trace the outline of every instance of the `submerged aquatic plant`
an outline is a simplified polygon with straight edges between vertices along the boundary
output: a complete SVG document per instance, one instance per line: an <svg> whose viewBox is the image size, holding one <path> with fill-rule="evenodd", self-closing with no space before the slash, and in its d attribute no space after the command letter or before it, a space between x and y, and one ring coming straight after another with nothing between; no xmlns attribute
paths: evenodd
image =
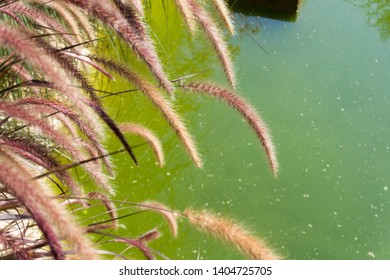
<svg viewBox="0 0 390 280"><path fill-rule="evenodd" d="M275 150L268 129L254 108L235 92L236 80L233 64L221 25L225 26L234 35L234 23L225 1L174 0L175 4L190 32L194 35L201 30L206 34L220 61L231 89L225 88L202 81L182 82L178 87L168 76L161 62L147 24L143 2L138 0L126 1L71 0L57 1L29 0L1 0L0 5L0 215L0 259L30 259L43 258L66 259L97 259L106 254L127 257L123 254L103 251L90 241L89 233L111 238L110 242L122 243L140 250L145 258L150 259L163 255L149 247L149 243L160 236L158 229L152 229L140 236L130 238L116 235L105 230L116 230L123 216L118 215L116 203L135 210L131 215L147 211L159 213L165 218L174 237L178 236L178 220L185 218L197 228L210 232L213 236L232 243L250 258L274 259L278 257L256 237L231 221L202 211L187 210L182 213L155 201L138 202L114 201L112 197L116 189L110 184L115 176L114 165L109 158L116 153L125 152L137 163L133 146L125 139L125 134L130 133L141 136L153 149L160 165L164 165L166 160L160 140L151 130L130 120L122 124L118 123L107 113L93 84L88 78L88 71L91 67L113 81L117 74L138 88L161 113L181 141L195 165L202 168L202 158L195 143L182 118L174 108L173 94L176 90L191 94L206 94L227 103L245 118L260 140L274 175L279 171ZM94 53L99 32L105 28L124 42L147 67L154 78L153 81L129 68L126 63L115 61ZM106 125L124 146L118 151L108 152L103 145L106 133ZM90 178L99 189L92 192L83 187L83 177ZM98 216L85 217L84 212L103 207ZM105 221L89 221L102 215L108 216ZM218 11L216 19L210 11L211 7Z"/></svg>

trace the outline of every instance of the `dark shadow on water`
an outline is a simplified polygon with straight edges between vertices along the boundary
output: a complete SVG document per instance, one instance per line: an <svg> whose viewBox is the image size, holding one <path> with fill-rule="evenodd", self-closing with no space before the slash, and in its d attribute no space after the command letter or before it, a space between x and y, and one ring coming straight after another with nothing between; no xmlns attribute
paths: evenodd
<svg viewBox="0 0 390 280"><path fill-rule="evenodd" d="M297 18L298 11L302 1L300 0L229 0L229 4L234 12L252 16L258 16L270 18L285 21L295 22Z"/></svg>

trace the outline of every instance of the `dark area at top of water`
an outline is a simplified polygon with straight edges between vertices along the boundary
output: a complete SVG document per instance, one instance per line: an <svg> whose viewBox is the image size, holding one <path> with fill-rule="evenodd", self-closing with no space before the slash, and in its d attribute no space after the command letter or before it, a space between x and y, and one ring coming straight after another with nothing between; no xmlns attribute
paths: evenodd
<svg viewBox="0 0 390 280"><path fill-rule="evenodd" d="M286 21L294 21L296 20L301 0L229 0L229 4L234 12L243 14L249 16L258 16L276 19Z"/></svg>

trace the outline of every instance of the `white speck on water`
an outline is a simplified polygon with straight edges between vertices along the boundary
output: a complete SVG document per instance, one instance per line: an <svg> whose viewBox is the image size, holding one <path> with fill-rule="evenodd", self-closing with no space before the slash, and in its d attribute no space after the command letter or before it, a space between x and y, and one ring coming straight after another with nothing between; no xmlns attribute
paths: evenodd
<svg viewBox="0 0 390 280"><path fill-rule="evenodd" d="M338 224L337 227L340 228L343 226L340 224Z"/></svg>
<svg viewBox="0 0 390 280"><path fill-rule="evenodd" d="M313 225L312 224L308 224L308 227L313 228Z"/></svg>
<svg viewBox="0 0 390 280"><path fill-rule="evenodd" d="M358 237L355 237L354 240L357 241L358 239Z"/></svg>
<svg viewBox="0 0 390 280"><path fill-rule="evenodd" d="M368 256L374 258L376 257L374 253L370 251L369 251L367 255Z"/></svg>
<svg viewBox="0 0 390 280"><path fill-rule="evenodd" d="M169 172L167 172L166 175L169 176L172 174Z"/></svg>
<svg viewBox="0 0 390 280"><path fill-rule="evenodd" d="M385 186L383 187L384 191L388 191L389 187L388 189L388 186Z"/></svg>
<svg viewBox="0 0 390 280"><path fill-rule="evenodd" d="M132 183L135 184L139 181L136 180L133 180Z"/></svg>
<svg viewBox="0 0 390 280"><path fill-rule="evenodd" d="M304 199L305 198L309 198L310 196L310 194L303 194Z"/></svg>

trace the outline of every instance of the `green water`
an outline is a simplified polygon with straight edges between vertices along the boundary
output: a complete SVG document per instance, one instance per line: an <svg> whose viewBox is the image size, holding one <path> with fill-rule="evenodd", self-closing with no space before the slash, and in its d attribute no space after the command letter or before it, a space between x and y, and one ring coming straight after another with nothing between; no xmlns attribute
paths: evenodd
<svg viewBox="0 0 390 280"><path fill-rule="evenodd" d="M390 70L389 66L390 58L390 3L386 1L305 0L294 23L235 14L240 33L229 41L234 56L239 82L239 93L246 97L259 111L270 127L278 152L281 169L278 179L273 178L255 135L235 111L223 104L207 98L185 96L179 92L176 97L177 109L183 116L196 139L206 164L201 170L194 167L175 135L158 112L139 92L105 100L105 105L110 106L112 115L119 121L129 120L141 123L156 131L163 141L168 166L160 168L156 165L154 156L146 145L135 149L140 166L135 166L127 156L113 158L118 166L117 199L132 201L156 200L181 211L187 207L206 208L238 220L267 241L276 251L290 259L390 259ZM200 37L191 40L186 30L176 30L182 21L172 6L151 1L152 26L159 50L168 73L173 78L205 70L200 77L226 84L218 62L209 44ZM171 259L238 259L243 257L229 246L196 231L184 221L180 223L180 237L173 240L163 219L154 213L146 212L122 219L121 233L133 238L157 226L164 235L149 245ZM110 85L109 90L119 91L131 87L120 80ZM128 207L120 211L122 215L135 212L134 208ZM142 139L128 137L131 143L141 143ZM136 249L131 249L128 256L138 256ZM120 146L113 140L111 146L112 150Z"/></svg>

